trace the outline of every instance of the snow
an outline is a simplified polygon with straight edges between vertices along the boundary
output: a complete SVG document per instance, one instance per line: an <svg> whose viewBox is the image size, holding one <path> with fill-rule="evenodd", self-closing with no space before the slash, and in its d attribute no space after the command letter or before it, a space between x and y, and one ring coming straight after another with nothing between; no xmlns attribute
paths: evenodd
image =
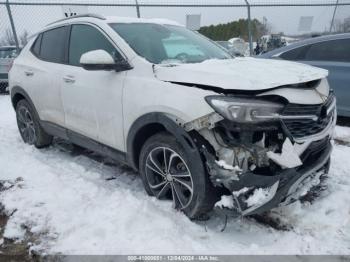
<svg viewBox="0 0 350 262"><path fill-rule="evenodd" d="M247 187L245 187L237 191L233 191L232 194L233 196L237 197L241 195L242 194L247 193L245 192L249 191L249 188Z"/></svg>
<svg viewBox="0 0 350 262"><path fill-rule="evenodd" d="M289 138L287 138L284 142L282 148L282 153L275 153L271 151L267 152L267 156L272 160L284 168L293 168L302 165L302 163L297 152L294 148L294 147Z"/></svg>
<svg viewBox="0 0 350 262"><path fill-rule="evenodd" d="M240 168L237 166L233 166L225 162L225 160L218 160L220 161L216 161L216 164L222 168L228 170L237 171L235 172L240 172L242 171L241 168Z"/></svg>
<svg viewBox="0 0 350 262"><path fill-rule="evenodd" d="M3 236L4 238L16 240L18 241L23 240L25 235L25 231L21 226L16 219L12 219L7 223Z"/></svg>
<svg viewBox="0 0 350 262"><path fill-rule="evenodd" d="M215 203L215 206L218 207L223 208L225 207L231 209L234 207L233 197L231 196L223 195L222 197L221 195L221 200Z"/></svg>
<svg viewBox="0 0 350 262"><path fill-rule="evenodd" d="M348 143L350 143L350 128L348 127L336 126L335 131L334 138L341 141Z"/></svg>
<svg viewBox="0 0 350 262"><path fill-rule="evenodd" d="M180 212L173 210L171 201L160 201L147 196L138 175L129 169L119 164L115 164L107 159L100 159L97 155L77 152L68 145L59 141L49 148L40 150L28 145L23 144L17 130L15 116L8 96L0 96L0 179L14 185L0 192L0 201L8 215L12 214L6 227L7 237L23 238L23 229L29 230L39 237L40 243L33 243L32 250L40 250L49 254L60 252L64 254L350 254L350 248L350 164L349 159L350 147L335 144L327 190L312 204L304 204L297 202L289 206L273 210L269 215L288 225L289 231L277 230L248 218L233 219L229 218L225 231L221 232L224 222L224 218L214 213L208 222L193 222Z"/></svg>
<svg viewBox="0 0 350 262"><path fill-rule="evenodd" d="M244 201L246 202L248 207L255 206L259 206L265 203L267 198L268 198L270 194L269 195L270 190L267 188L257 188L259 189L255 189L252 195L246 200Z"/></svg>

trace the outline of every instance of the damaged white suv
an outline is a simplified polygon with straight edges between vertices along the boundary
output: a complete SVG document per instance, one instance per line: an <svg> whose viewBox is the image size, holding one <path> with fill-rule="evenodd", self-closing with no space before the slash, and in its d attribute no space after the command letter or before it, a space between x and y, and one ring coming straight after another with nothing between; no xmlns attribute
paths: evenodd
<svg viewBox="0 0 350 262"><path fill-rule="evenodd" d="M331 139L336 119L335 98L327 83L327 71L296 63L252 58L233 58L217 45L199 34L171 21L82 15L72 18L61 20L49 25L30 40L14 63L9 78L12 102L17 114L18 127L24 142L40 148L50 145L53 135L119 160L139 171L147 193L160 199L171 199L175 208L181 210L191 218L200 218L215 206L236 215L248 215L262 212L297 199L307 179L316 178L328 172L331 150Z"/></svg>

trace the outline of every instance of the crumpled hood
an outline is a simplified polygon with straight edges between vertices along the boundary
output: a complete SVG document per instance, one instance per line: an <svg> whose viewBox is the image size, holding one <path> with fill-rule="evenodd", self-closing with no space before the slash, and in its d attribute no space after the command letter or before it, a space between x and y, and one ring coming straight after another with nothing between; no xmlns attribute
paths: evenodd
<svg viewBox="0 0 350 262"><path fill-rule="evenodd" d="M243 90L264 90L286 85L297 84L324 78L328 75L328 71L307 65L293 62L269 59L243 58L237 58L225 60L208 60L201 63L191 64L180 64L175 66L159 65L155 67L155 74L157 78L164 81L212 86L224 89Z"/></svg>

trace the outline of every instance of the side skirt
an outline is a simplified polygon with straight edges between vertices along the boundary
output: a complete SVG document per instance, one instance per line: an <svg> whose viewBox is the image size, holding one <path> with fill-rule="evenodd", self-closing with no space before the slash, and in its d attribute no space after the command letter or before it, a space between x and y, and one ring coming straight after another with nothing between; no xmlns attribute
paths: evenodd
<svg viewBox="0 0 350 262"><path fill-rule="evenodd" d="M41 121L40 123L42 127L47 133L60 138L66 140L70 141L72 143L88 149L106 156L130 166L127 160L127 155L126 153L113 148L104 144L98 142L92 139L70 130L50 122L45 121Z"/></svg>

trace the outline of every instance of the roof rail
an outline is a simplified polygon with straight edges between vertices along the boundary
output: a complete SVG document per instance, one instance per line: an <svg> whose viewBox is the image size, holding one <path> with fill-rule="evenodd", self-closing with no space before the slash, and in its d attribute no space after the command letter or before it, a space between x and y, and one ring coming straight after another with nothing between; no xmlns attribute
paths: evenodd
<svg viewBox="0 0 350 262"><path fill-rule="evenodd" d="M58 20L50 23L48 25L47 23L47 27L49 25L55 24L55 23L64 21L69 20L74 18L87 17L95 18L103 20L107 20L106 19L104 16L92 13L85 13L87 14L82 14L68 17L61 19Z"/></svg>

